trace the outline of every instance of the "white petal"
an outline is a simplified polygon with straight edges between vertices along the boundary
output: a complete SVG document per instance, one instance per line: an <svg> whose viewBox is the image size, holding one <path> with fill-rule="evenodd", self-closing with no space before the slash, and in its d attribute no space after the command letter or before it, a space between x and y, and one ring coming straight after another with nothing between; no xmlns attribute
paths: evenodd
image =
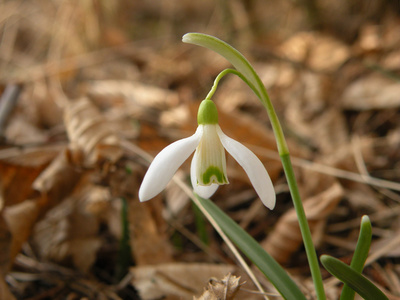
<svg viewBox="0 0 400 300"><path fill-rule="evenodd" d="M223 145L227 151L243 168L247 174L253 186L264 205L271 209L275 208L276 197L273 185L269 176L264 166L254 153L246 147L240 143L225 135L219 127L217 131L221 141Z"/></svg>
<svg viewBox="0 0 400 300"><path fill-rule="evenodd" d="M191 171L191 181L194 192L200 196L200 197L208 199L209 198L215 193L219 186L219 185L214 183L208 186L206 186L198 185L197 181L196 172L196 162L198 153L196 151L192 159L190 173Z"/></svg>
<svg viewBox="0 0 400 300"><path fill-rule="evenodd" d="M177 170L196 148L200 141L202 134L202 128L199 126L194 135L177 141L164 148L154 159L145 175L139 190L139 199L141 202L149 200L161 192L172 178Z"/></svg>

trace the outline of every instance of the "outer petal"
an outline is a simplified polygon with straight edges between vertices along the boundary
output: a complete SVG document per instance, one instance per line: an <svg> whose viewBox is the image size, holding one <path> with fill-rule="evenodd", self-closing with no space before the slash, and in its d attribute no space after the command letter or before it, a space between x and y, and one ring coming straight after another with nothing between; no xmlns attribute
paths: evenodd
<svg viewBox="0 0 400 300"><path fill-rule="evenodd" d="M220 138L221 142L230 155L241 165L247 174L251 182L257 193L264 205L271 209L275 208L276 197L273 185L269 176L264 166L254 153L246 147L240 143L225 135L219 127L218 127L217 131Z"/></svg>
<svg viewBox="0 0 400 300"><path fill-rule="evenodd" d="M177 170L196 148L200 141L203 132L201 126L199 126L194 135L177 141L164 148L154 159L145 175L139 190L139 199L141 202L149 200L161 192L172 178Z"/></svg>
<svg viewBox="0 0 400 300"><path fill-rule="evenodd" d="M208 199L209 198L215 193L219 186L219 185L214 183L210 185L206 186L198 185L197 180L196 162L198 153L197 154L197 149L196 152L195 152L191 163L191 167L190 171L191 175L191 181L194 192L200 196L200 197Z"/></svg>

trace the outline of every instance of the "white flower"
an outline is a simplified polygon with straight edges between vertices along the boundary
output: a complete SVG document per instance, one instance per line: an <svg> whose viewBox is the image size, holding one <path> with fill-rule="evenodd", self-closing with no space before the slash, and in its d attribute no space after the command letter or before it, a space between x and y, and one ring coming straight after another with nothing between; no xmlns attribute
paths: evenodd
<svg viewBox="0 0 400 300"><path fill-rule="evenodd" d="M218 116L215 104L210 100L203 100L199 107L198 120L199 125L196 131L192 136L176 141L165 148L155 157L146 174L139 190L139 198L141 202L149 200L161 192L172 178L176 171L191 154L195 151L191 165L191 181L195 193L204 198L210 198L218 188L219 185L228 184L226 169L225 149L243 168L247 174L257 193L264 205L271 209L275 207L275 192L270 178L266 170L261 162L254 153L240 143L225 135L218 124Z"/></svg>

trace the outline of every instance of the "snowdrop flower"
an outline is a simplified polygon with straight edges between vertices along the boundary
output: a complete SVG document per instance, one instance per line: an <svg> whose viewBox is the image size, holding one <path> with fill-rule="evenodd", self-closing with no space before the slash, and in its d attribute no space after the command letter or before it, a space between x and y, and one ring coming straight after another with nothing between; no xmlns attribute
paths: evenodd
<svg viewBox="0 0 400 300"><path fill-rule="evenodd" d="M218 116L217 109L213 101L206 99L201 102L198 113L198 127L196 131L192 136L176 141L165 148L155 157L146 174L139 190L139 198L141 202L149 200L161 192L172 178L176 171L193 152L195 152L191 163L191 181L195 193L204 198L210 198L220 186L229 183L226 171L226 166L225 149L243 168L247 174L257 193L264 205L271 209L275 207L275 192L270 178L266 170L261 162L254 153L240 143L225 135L218 124Z"/></svg>

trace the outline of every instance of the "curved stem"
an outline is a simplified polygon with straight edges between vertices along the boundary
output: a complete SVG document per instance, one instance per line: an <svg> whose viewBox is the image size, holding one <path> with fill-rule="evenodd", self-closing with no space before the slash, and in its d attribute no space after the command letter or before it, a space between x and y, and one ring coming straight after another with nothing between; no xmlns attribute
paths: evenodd
<svg viewBox="0 0 400 300"><path fill-rule="evenodd" d="M215 92L218 86L219 82L224 76L228 74L232 74L236 75L240 78L248 85L249 85L259 98L260 96L255 88L241 73L234 69L229 69L229 68L220 72L214 81L213 85L210 91L207 95L205 99L208 100L213 100L211 99Z"/></svg>

